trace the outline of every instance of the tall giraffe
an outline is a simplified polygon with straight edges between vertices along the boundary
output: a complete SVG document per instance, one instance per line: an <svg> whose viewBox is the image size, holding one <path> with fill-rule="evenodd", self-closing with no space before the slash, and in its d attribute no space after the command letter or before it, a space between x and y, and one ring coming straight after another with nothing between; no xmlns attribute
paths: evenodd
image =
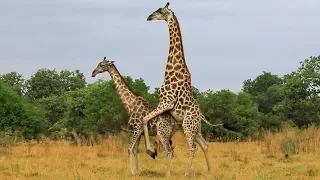
<svg viewBox="0 0 320 180"><path fill-rule="evenodd" d="M138 169L137 151L140 139L143 133L143 117L152 111L155 108L150 104L141 96L136 93L129 88L121 75L114 64L114 61L106 60L106 56L97 66L92 73L92 77L94 77L98 74L107 71L110 75L117 91L123 103L125 108L128 112L130 117L128 124L133 130L133 134L128 150L130 161L131 174L134 175ZM151 132L150 134L153 136L158 135L161 142L166 152L167 156L167 175L170 176L170 166L172 155L171 138L176 130L177 125L175 119L168 112L149 121L148 126ZM135 160L132 160L134 155ZM134 162L135 161L135 168L134 166Z"/></svg>
<svg viewBox="0 0 320 180"><path fill-rule="evenodd" d="M182 37L178 20L173 11L168 8L169 2L162 8L160 8L153 12L147 19L148 21L157 20L163 20L167 22L170 36L170 45L168 58L165 73L164 81L159 91L159 103L156 109L143 118L144 126L144 132L147 149L147 153L151 156L156 152L151 148L147 124L149 120L165 112L170 112L173 117L178 121L181 122L186 136L190 152L187 170L185 176L189 175L196 148L195 141L199 144L204 153L207 164L208 170L210 173L211 168L208 155L208 144L201 135L201 120L204 120L208 124L212 126L217 126L222 124L213 125L207 121L201 111L198 103L192 95L191 80L191 76L185 60L182 41Z"/></svg>

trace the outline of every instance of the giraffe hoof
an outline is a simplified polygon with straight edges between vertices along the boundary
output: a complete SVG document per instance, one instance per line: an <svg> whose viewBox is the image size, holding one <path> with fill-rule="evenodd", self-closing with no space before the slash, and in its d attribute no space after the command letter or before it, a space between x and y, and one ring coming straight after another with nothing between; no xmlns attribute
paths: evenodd
<svg viewBox="0 0 320 180"><path fill-rule="evenodd" d="M155 152L153 152L149 150L147 150L147 154L154 159L156 158L157 153Z"/></svg>
<svg viewBox="0 0 320 180"><path fill-rule="evenodd" d="M154 151L155 156L157 156L157 148L154 149L155 153Z"/></svg>

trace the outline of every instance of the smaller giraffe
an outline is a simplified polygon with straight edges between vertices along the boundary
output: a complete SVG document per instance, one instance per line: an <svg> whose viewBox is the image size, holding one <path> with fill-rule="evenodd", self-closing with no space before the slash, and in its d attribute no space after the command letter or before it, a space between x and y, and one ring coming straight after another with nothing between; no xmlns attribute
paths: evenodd
<svg viewBox="0 0 320 180"><path fill-rule="evenodd" d="M130 117L128 124L133 130L132 131L133 134L128 150L130 162L131 174L134 175L138 169L137 151L140 139L143 133L143 117L154 110L154 107L150 104L141 96L136 93L129 88L126 83L122 76L117 69L113 61L106 60L106 56L97 66L92 73L92 77L94 77L98 74L102 73L106 71L109 72L116 89L125 108L128 112ZM161 143L163 145L167 155L167 176L171 175L170 174L170 167L172 155L171 138L177 129L177 125L175 120L169 113L165 113L149 121L148 126L152 136L158 135ZM133 156L135 159L135 166L134 168L133 161ZM155 156L152 157L155 158Z"/></svg>

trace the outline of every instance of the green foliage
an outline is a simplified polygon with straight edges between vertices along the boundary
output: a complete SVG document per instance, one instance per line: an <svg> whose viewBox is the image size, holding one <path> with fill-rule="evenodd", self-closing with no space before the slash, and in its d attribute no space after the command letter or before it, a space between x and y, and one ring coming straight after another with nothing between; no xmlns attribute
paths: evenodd
<svg viewBox="0 0 320 180"><path fill-rule="evenodd" d="M159 95L158 91L159 93L159 88L155 88L153 92L149 94L150 95L146 97L146 100L151 103L155 108L159 102Z"/></svg>
<svg viewBox="0 0 320 180"><path fill-rule="evenodd" d="M12 89L6 84L0 80L0 131L3 131L12 136L16 134L20 134L26 138L36 137L39 133L43 131L46 125L46 120L44 119L42 107L35 104L29 104L20 96Z"/></svg>
<svg viewBox="0 0 320 180"><path fill-rule="evenodd" d="M264 115L263 114L261 125L260 127L263 129L267 129L273 132L279 132L281 130L281 126L282 118L280 115L276 115L269 113Z"/></svg>
<svg viewBox="0 0 320 180"><path fill-rule="evenodd" d="M39 69L31 78L25 81L21 74L14 72L0 75L0 131L4 132L6 136L11 138L18 135L28 138L34 138L40 134L62 136L66 136L76 132L83 135L102 134L108 132L115 133L119 132L122 125L126 125L129 117L119 97L112 81L99 80L94 83L87 85L84 75L78 70L73 71L65 70L58 72L54 69ZM295 71L282 77L266 72L253 79L243 81L243 91L236 93L226 90L214 92L210 91L201 92L196 87L192 87L192 93L200 105L201 109L207 120L214 124L221 122L225 125L218 127L212 127L202 122L202 132L208 135L213 135L223 141L239 141L249 137L254 139L259 138L263 131L277 132L285 129L284 125L296 126L302 129L311 125L320 126L320 100L319 96L320 88L320 56L312 57L301 62L301 66ZM125 75L124 80L133 91L142 96L153 105L157 107L159 96L157 87L152 93L142 78L134 79ZM284 147L291 147L289 140L285 143Z"/></svg>
<svg viewBox="0 0 320 180"><path fill-rule="evenodd" d="M32 75L30 79L26 81L27 92L26 95L32 100L49 97L50 96L56 95L60 95L61 93L61 85L59 75L55 70L44 69L40 69L33 75Z"/></svg>
<svg viewBox="0 0 320 180"><path fill-rule="evenodd" d="M200 93L199 89L195 88L197 87L191 86L192 90L192 93L195 98L197 98Z"/></svg>
<svg viewBox="0 0 320 180"><path fill-rule="evenodd" d="M284 98L283 100L275 109L285 117L292 120L298 127L302 128L314 123L315 124L320 125L320 112L319 114L320 106L319 90L320 86L320 56L318 57L311 57L299 63L302 65L296 71L284 76L285 84L283 88Z"/></svg>
<svg viewBox="0 0 320 180"><path fill-rule="evenodd" d="M78 70L72 71L66 70L62 70L59 75L60 76L60 80L62 89L62 91L71 91L79 89L85 87L86 85L85 77L83 73L82 73Z"/></svg>
<svg viewBox="0 0 320 180"><path fill-rule="evenodd" d="M150 103L156 107L156 106L158 103L158 92L156 87L156 89L153 93L149 93L149 91L150 87L146 85L143 79L141 78L133 80L130 76L124 76L125 81L127 84L133 91L142 96Z"/></svg>
<svg viewBox="0 0 320 180"><path fill-rule="evenodd" d="M267 72L263 71L263 74L256 77L257 78L253 80L249 79L244 81L243 84L243 91L244 91L254 96L256 96L260 94L260 93L264 93L268 88L274 85L278 85L282 84L282 79L280 78L276 75L274 75L269 72Z"/></svg>
<svg viewBox="0 0 320 180"><path fill-rule="evenodd" d="M80 90L66 92L63 95L64 104L66 105L66 109L64 115L64 127L67 127L70 131L74 128L78 130L79 131L86 132L83 130L87 128L84 127L90 128L88 129L92 128L88 126L85 120L85 116L84 112L85 106L85 98L87 93L87 89L78 89Z"/></svg>
<svg viewBox="0 0 320 180"><path fill-rule="evenodd" d="M241 125L240 128L241 126L240 132L246 137L250 136L254 138L258 138L258 133L259 127L261 123L262 114L258 112L258 110L257 106L250 98L249 94L248 94L244 92L240 92L237 97L237 105L234 111L234 115L236 120L240 121Z"/></svg>
<svg viewBox="0 0 320 180"><path fill-rule="evenodd" d="M64 114L64 126L70 130L74 128L79 132L84 134L88 134L92 132L100 133L109 132L115 133L120 131L122 125L126 125L129 117L120 99L113 83L110 79L109 81L98 80L98 81L90 85L86 88L79 89L74 91L67 92L62 95L63 99L63 103L61 103L66 105L66 110ZM152 100L153 96L148 93L149 87L145 84L143 79L136 79L134 80L130 77L124 77L125 81L131 89L138 94L143 96L147 99Z"/></svg>
<svg viewBox="0 0 320 180"><path fill-rule="evenodd" d="M200 104L202 111L205 115L210 121L212 123L222 122L226 129L220 128L212 128L211 126L204 124L202 125L202 129L204 132L209 131L217 134L217 136L225 137L229 140L234 139L232 140L242 139L245 137L258 137L259 127L261 123L262 114L258 112L257 105L253 102L248 94L243 92L236 94L228 90L222 90L214 93L210 91L205 92L198 96L198 100ZM217 121L211 121L215 119Z"/></svg>
<svg viewBox="0 0 320 180"><path fill-rule="evenodd" d="M44 98L52 96L57 96L61 95L64 91L70 91L85 87L86 83L85 79L83 74L78 71L80 70L72 71L64 70L59 73L54 69L53 70L47 69L39 69L36 73L32 75L30 79L26 81L27 92L26 93L30 100L34 100L42 98Z"/></svg>
<svg viewBox="0 0 320 180"><path fill-rule="evenodd" d="M14 91L18 93L20 96L23 95L24 91L24 83L25 81L22 75L16 72L9 72L11 73L4 74L0 76L0 80L1 80L11 87Z"/></svg>
<svg viewBox="0 0 320 180"><path fill-rule="evenodd" d="M117 93L112 81L99 81L94 84L88 87L88 95L85 100L86 100L87 108L85 112L88 120L93 126L97 132L103 132L108 131L114 133L120 131L120 126L127 123L129 117Z"/></svg>
<svg viewBox="0 0 320 180"><path fill-rule="evenodd" d="M263 71L263 74L258 76L253 80L249 79L244 81L243 84L243 91L249 93L252 97L253 100L257 103L259 111L260 112L267 114L272 112L272 108L277 104L282 101L283 97L282 93L280 89L283 83L283 80L279 77L268 72Z"/></svg>
<svg viewBox="0 0 320 180"><path fill-rule="evenodd" d="M40 105L41 104L45 111L45 116L51 126L60 121L64 118L64 114L66 110L66 105L63 99L63 96L49 96L51 97L42 98L37 101Z"/></svg>

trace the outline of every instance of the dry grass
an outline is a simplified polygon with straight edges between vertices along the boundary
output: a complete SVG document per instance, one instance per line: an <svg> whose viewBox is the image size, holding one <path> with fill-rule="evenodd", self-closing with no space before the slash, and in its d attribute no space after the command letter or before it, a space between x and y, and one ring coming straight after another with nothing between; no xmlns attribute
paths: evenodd
<svg viewBox="0 0 320 180"><path fill-rule="evenodd" d="M47 142L33 145L21 144L9 147L0 147L0 180L13 179L46 179L44 180L98 179L165 179L166 158L162 151L156 160L149 158L145 152L143 138L141 141L139 157L139 163L141 170L140 174L132 177L129 172L129 167L126 140L122 135L105 140L103 145L77 147L67 142ZM205 160L202 152L199 146L192 168L193 171L191 179L216 179L220 180L227 179L253 179L257 180L278 179L320 179L320 130L315 128L311 128L305 131L301 132L292 129L278 134L266 134L264 141L258 142L222 143L210 143L209 150L213 171L210 175L207 171ZM172 174L171 179L186 179L184 176L188 154L188 150L183 133L175 133L173 140L175 148L174 157L172 163Z"/></svg>

